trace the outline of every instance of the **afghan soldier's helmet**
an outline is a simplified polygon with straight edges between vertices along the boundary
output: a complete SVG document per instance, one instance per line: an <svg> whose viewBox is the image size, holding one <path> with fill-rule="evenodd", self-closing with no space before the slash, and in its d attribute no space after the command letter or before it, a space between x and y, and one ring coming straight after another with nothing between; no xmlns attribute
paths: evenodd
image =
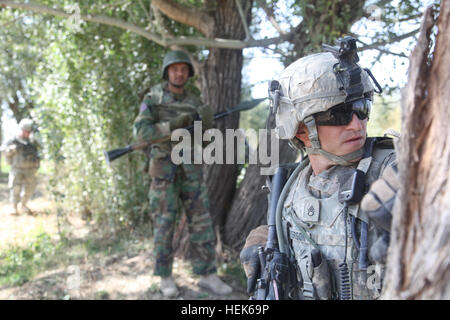
<svg viewBox="0 0 450 320"><path fill-rule="evenodd" d="M310 55L299 59L283 70L279 77L280 91L280 95L278 109L276 116L277 133L280 139L292 139L296 134L300 122L304 122L306 118L320 112L326 111L335 106L345 102L349 102L347 93L342 88L342 86L335 71L335 66L339 63L338 59L334 57L332 53L326 52ZM363 88L360 96L353 99L354 100L372 96L374 88L365 69L361 69L361 81Z"/></svg>
<svg viewBox="0 0 450 320"><path fill-rule="evenodd" d="M27 131L31 131L33 127L33 120L27 118L23 118L19 123L19 126L21 130Z"/></svg>
<svg viewBox="0 0 450 320"><path fill-rule="evenodd" d="M175 50L177 51L171 51L167 53L163 60L162 71L162 75L163 79L168 79L167 68L171 65L177 63L185 63L188 65L189 69L189 77L192 77L194 74L194 70L193 65L189 57L185 52L180 50Z"/></svg>

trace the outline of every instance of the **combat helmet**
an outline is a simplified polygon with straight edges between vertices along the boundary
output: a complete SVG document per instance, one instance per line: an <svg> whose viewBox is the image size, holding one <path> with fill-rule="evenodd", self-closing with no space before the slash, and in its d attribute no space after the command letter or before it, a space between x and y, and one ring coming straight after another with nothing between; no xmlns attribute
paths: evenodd
<svg viewBox="0 0 450 320"><path fill-rule="evenodd" d="M33 127L33 120L32 120L28 118L24 118L19 122L19 126L21 130L27 131L31 131Z"/></svg>
<svg viewBox="0 0 450 320"><path fill-rule="evenodd" d="M324 45L325 50L330 51L310 55L299 59L282 71L278 79L271 82L269 89L269 98L271 102L272 111L275 115L277 136L281 139L289 139L292 145L300 149L305 149L308 154L320 154L341 165L349 165L350 161L362 156L363 149L342 156L338 156L321 149L314 115L340 105L354 103L363 108L367 108L366 113L370 111L372 101L373 91L381 93L381 88L371 73L369 69L362 69L357 63L359 59L356 52L356 39L347 37L338 41L338 47ZM312 147L308 148L295 136L301 121L305 124L308 130ZM369 78L373 80L379 91L376 91Z"/></svg>
<svg viewBox="0 0 450 320"><path fill-rule="evenodd" d="M163 79L167 80L168 76L167 74L167 70L168 66L169 66L176 63L185 63L188 65L189 69L189 77L192 77L194 74L194 69L191 61L188 55L183 51L179 50L174 50L176 51L171 51L166 54L163 60L162 71L161 69Z"/></svg>

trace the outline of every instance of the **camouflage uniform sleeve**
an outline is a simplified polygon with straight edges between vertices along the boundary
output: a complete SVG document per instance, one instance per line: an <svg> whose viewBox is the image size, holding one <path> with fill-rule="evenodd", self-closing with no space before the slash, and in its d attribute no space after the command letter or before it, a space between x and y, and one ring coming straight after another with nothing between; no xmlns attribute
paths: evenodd
<svg viewBox="0 0 450 320"><path fill-rule="evenodd" d="M170 130L169 121L159 121L158 115L154 111L151 100L146 97L140 107L139 113L133 124L133 134L135 138L140 142L147 141L151 141L165 137L170 135L171 131Z"/></svg>

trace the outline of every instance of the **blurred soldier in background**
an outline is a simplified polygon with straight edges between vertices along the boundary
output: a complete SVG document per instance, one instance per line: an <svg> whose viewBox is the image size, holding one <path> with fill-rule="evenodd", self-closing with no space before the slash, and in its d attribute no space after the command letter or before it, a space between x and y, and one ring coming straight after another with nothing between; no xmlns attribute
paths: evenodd
<svg viewBox="0 0 450 320"><path fill-rule="evenodd" d="M9 177L8 187L10 190L10 201L13 207L11 213L18 216L18 205L20 201L22 207L27 213L32 214L32 211L27 207L27 203L33 194L35 190L37 179L36 174L40 166L40 158L39 154L40 144L34 139L32 131L34 122L30 119L23 119L19 122L20 132L14 138L8 141L3 149L3 151L6 156L7 161L11 166Z"/></svg>

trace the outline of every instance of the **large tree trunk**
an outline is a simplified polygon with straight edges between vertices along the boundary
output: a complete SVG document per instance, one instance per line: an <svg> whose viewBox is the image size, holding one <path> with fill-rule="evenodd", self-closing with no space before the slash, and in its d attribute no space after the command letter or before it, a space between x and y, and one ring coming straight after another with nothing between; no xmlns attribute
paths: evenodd
<svg viewBox="0 0 450 320"><path fill-rule="evenodd" d="M199 68L199 78L203 101L212 107L215 114L240 103L243 60L242 50L210 48L208 58ZM238 164L215 164L213 165L204 165L205 170L204 175L209 195L210 209L216 231L218 242L217 251L221 252L222 243L221 236L226 219L226 215L230 208L232 200L236 190L236 183L239 172ZM214 23L214 29L211 34L212 38L233 39L244 39L246 34L235 0L219 0L213 13ZM177 249L176 256L188 258L190 254L190 245L185 221L181 222L173 243ZM239 113L234 113L216 122L215 127L221 131L225 138L225 129L236 129L239 125ZM252 1L241 1L248 24L251 18ZM223 156L227 155L224 149Z"/></svg>
<svg viewBox="0 0 450 320"><path fill-rule="evenodd" d="M386 299L450 299L450 164L450 112L449 108L450 94L450 26L450 1L442 1L434 52L430 59L430 34L434 25L432 10L427 9L418 42L410 58L409 80L403 96L402 135L399 145L399 173L402 184L394 207L391 240L389 251L384 290L382 297Z"/></svg>
<svg viewBox="0 0 450 320"><path fill-rule="evenodd" d="M206 103L213 107L214 112L222 111L239 103L241 94L241 72L243 64L242 50L212 48L201 72L201 86L203 97ZM226 214L229 209L236 187L236 181L239 173L237 165L221 165L206 166L205 175L207 183L213 220L216 226L223 226ZM215 27L213 37L228 39L245 39L245 29L234 0L222 0L217 2L217 8L214 13ZM216 123L216 127L225 133L225 128L237 128L239 124L239 114L235 113ZM243 9L247 14L247 19L249 22L251 11L252 1L242 1Z"/></svg>

